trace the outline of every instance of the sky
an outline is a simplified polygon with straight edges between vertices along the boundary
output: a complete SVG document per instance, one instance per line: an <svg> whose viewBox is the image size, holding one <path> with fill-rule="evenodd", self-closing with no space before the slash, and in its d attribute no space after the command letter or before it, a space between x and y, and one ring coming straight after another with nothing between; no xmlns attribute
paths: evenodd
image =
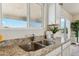
<svg viewBox="0 0 79 59"><path fill-rule="evenodd" d="M27 27L28 21L19 20L7 18L3 18L2 20L2 24L3 26L14 27ZM36 22L34 21L30 21L30 25L33 27L39 28L40 26L41 28L41 23Z"/></svg>
<svg viewBox="0 0 79 59"><path fill-rule="evenodd" d="M27 27L27 25L29 22L27 21L19 20L7 18L3 18L2 23L3 26L12 27L16 27L14 28L19 27ZM34 21L30 21L30 24L32 27L36 27L37 28L41 27L42 23L39 23ZM61 20L61 28L64 28L64 22L65 22L63 18Z"/></svg>

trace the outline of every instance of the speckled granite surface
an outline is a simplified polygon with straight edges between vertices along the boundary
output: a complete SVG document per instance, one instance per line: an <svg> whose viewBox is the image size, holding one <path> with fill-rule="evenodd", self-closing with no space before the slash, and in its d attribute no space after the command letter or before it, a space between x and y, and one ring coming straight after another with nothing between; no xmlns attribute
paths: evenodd
<svg viewBox="0 0 79 59"><path fill-rule="evenodd" d="M25 50L22 50L19 46L15 45L17 46L11 47L0 48L0 56L17 56L20 55L18 56L22 55L26 55L24 54L29 55L29 53L24 51Z"/></svg>
<svg viewBox="0 0 79 59"><path fill-rule="evenodd" d="M56 40L55 39L56 43L45 47L46 48L43 48L34 52L30 52L30 55L33 56L43 56L57 48L61 46L61 40Z"/></svg>
<svg viewBox="0 0 79 59"><path fill-rule="evenodd" d="M45 47L45 48L43 48L36 51L27 52L27 51L25 51L18 46L19 45L25 44L31 41L29 39L25 39L23 38L23 39L16 39L16 40L11 40L11 42L15 42L15 45L12 46L12 47L4 47L4 48L0 48L0 56L43 56L46 55L48 53L59 47L59 46L61 46L61 39L57 39L55 40L56 43ZM36 39L41 39L41 38L37 37ZM38 41L38 40L35 40ZM42 39L43 39L43 38Z"/></svg>

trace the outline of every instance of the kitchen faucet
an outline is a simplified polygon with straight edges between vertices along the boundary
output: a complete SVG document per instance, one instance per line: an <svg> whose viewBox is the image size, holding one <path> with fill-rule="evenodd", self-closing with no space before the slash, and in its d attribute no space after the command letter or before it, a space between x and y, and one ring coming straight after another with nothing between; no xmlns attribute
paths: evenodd
<svg viewBox="0 0 79 59"><path fill-rule="evenodd" d="M31 41L34 41L35 37L34 36L36 35L32 34L31 39L30 37Z"/></svg>

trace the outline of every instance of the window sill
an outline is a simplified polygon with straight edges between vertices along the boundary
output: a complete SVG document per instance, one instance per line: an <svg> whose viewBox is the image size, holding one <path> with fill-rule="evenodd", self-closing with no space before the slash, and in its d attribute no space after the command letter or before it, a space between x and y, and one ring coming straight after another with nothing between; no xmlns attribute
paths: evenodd
<svg viewBox="0 0 79 59"><path fill-rule="evenodd" d="M8 28L4 27L1 27L0 30L44 30L44 28L37 28L39 29L35 28L10 28L6 27Z"/></svg>

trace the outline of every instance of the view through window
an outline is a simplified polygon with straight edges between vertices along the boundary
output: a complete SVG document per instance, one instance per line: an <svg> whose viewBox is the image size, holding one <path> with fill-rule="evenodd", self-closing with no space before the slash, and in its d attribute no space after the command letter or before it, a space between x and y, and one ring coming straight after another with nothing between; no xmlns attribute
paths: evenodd
<svg viewBox="0 0 79 59"><path fill-rule="evenodd" d="M43 25L43 17L42 13L44 12L42 12L43 10L42 6L43 8L43 4L31 3L33 4L21 3L2 3L2 7L1 8L2 12L0 13L2 13L1 24L3 27L10 28L25 28L29 27L30 29L30 27L35 28L43 28L42 23ZM28 12L28 10L29 10L29 11ZM29 14L28 15L28 13L29 13ZM29 25L29 26L28 27L28 25Z"/></svg>

